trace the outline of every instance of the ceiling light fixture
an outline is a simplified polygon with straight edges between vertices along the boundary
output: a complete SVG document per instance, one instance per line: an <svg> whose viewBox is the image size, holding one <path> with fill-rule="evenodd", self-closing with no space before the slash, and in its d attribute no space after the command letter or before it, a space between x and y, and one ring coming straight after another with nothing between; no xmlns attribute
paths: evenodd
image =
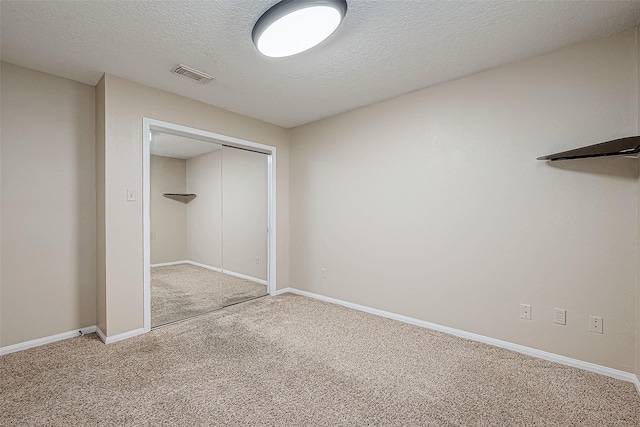
<svg viewBox="0 0 640 427"><path fill-rule="evenodd" d="M338 27L346 14L347 8L346 0L283 0L266 11L258 20L254 26L252 33L253 42L257 48L263 55L271 57L285 57L303 52L319 44L331 35Z"/></svg>

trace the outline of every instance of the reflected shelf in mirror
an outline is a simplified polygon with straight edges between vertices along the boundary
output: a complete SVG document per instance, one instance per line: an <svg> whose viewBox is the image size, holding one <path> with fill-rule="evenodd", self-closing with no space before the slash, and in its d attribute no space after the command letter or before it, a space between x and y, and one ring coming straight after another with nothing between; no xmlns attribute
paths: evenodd
<svg viewBox="0 0 640 427"><path fill-rule="evenodd" d="M196 197L196 194L188 193L190 194L184 193L163 193L163 196L183 203L188 203Z"/></svg>

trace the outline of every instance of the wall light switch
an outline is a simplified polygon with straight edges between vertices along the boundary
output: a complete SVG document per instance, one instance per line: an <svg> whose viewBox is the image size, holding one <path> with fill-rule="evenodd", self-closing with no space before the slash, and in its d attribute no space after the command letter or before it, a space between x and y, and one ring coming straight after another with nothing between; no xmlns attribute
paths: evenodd
<svg viewBox="0 0 640 427"><path fill-rule="evenodd" d="M322 278L326 278L327 276L326 268L322 268L321 271Z"/></svg>
<svg viewBox="0 0 640 427"><path fill-rule="evenodd" d="M127 189L127 201L135 201L136 199L136 194L135 190L129 189Z"/></svg>

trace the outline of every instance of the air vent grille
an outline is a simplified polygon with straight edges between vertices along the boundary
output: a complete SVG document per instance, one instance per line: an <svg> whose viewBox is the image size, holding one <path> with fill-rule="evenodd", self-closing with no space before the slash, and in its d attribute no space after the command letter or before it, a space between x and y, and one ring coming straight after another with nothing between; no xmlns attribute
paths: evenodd
<svg viewBox="0 0 640 427"><path fill-rule="evenodd" d="M194 80L203 84L207 83L214 79L214 77L200 71L184 65L180 64L173 69L172 72L181 76Z"/></svg>

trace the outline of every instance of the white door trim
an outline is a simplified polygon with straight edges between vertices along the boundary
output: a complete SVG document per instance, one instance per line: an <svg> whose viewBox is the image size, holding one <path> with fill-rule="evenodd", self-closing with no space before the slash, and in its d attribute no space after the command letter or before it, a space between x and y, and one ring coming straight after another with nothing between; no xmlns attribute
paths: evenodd
<svg viewBox="0 0 640 427"><path fill-rule="evenodd" d="M268 155L268 272L268 292L273 296L276 291L276 159L276 147L268 145L224 135L149 118L143 116L143 226L144 290L144 332L151 331L151 301L150 268L150 131L160 131L172 134L233 147L248 149L260 152Z"/></svg>

